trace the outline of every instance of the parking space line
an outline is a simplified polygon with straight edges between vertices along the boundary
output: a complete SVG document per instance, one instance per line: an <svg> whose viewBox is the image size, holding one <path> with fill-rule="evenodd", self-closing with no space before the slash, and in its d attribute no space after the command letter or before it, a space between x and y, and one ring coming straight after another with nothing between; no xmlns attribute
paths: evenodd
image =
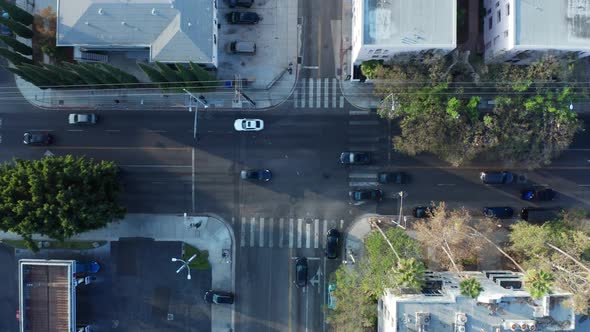
<svg viewBox="0 0 590 332"><path fill-rule="evenodd" d="M342 96L340 96L340 99L339 108L343 108L344 106L344 97Z"/></svg>
<svg viewBox="0 0 590 332"><path fill-rule="evenodd" d="M315 219L314 222L314 248L316 248L316 250L319 246L319 219Z"/></svg>
<svg viewBox="0 0 590 332"><path fill-rule="evenodd" d="M269 233L268 231L269 243L269 247L271 247L272 248L274 244L273 242L273 238L274 218L270 218L268 227Z"/></svg>
<svg viewBox="0 0 590 332"><path fill-rule="evenodd" d="M283 240L284 222L284 218L280 218L280 224L279 241L279 248L282 248L283 246Z"/></svg>
<svg viewBox="0 0 590 332"><path fill-rule="evenodd" d="M365 187L378 186L379 184L378 182L364 181L353 181L349 182L349 187Z"/></svg>
<svg viewBox="0 0 590 332"><path fill-rule="evenodd" d="M289 227L289 248L293 248L293 241L294 231L293 233L294 227L294 221L291 217Z"/></svg>
<svg viewBox="0 0 590 332"><path fill-rule="evenodd" d="M240 247L244 247L245 245L245 234L246 230L245 228L246 222L246 218L244 217L242 217L241 229L240 238Z"/></svg>
<svg viewBox="0 0 590 332"><path fill-rule="evenodd" d="M310 223L306 223L306 248L310 248L311 232L311 225Z"/></svg>
<svg viewBox="0 0 590 332"><path fill-rule="evenodd" d="M255 218L251 218L250 229L250 247L254 247L255 239Z"/></svg>
<svg viewBox="0 0 590 332"><path fill-rule="evenodd" d="M321 78L317 79L316 80L316 108L320 108L321 106Z"/></svg>
<svg viewBox="0 0 590 332"><path fill-rule="evenodd" d="M313 108L313 80L312 78L308 78L308 107Z"/></svg>
<svg viewBox="0 0 590 332"><path fill-rule="evenodd" d="M336 107L336 103L337 85L337 80L336 78L332 78L332 107Z"/></svg>
<svg viewBox="0 0 590 332"><path fill-rule="evenodd" d="M293 95L294 107L294 108L298 108L299 106L299 88L296 88Z"/></svg>
<svg viewBox="0 0 590 332"><path fill-rule="evenodd" d="M322 239L323 244L323 248L326 248L326 242L325 242L327 231L328 224L328 220L324 220L322 237L323 241Z"/></svg>
<svg viewBox="0 0 590 332"><path fill-rule="evenodd" d="M323 107L326 108L330 107L329 106L329 80L328 78L324 78L324 103Z"/></svg>
<svg viewBox="0 0 590 332"><path fill-rule="evenodd" d="M297 229L298 233L297 240L297 248L301 248L302 240L302 219L298 219L297 222Z"/></svg>
<svg viewBox="0 0 590 332"><path fill-rule="evenodd" d="M260 218L259 233L259 247L263 247L264 245L264 228L265 220L264 218Z"/></svg>

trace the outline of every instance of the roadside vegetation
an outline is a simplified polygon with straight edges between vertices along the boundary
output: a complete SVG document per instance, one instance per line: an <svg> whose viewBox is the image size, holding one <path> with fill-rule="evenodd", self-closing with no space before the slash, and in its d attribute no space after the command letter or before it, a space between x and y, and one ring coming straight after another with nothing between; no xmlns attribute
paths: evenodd
<svg viewBox="0 0 590 332"><path fill-rule="evenodd" d="M93 249L105 245L108 241L66 241L62 242L58 241L38 241L42 243L42 249L53 249L76 250L84 250ZM0 242L18 249L29 249L25 240L19 240L1 239Z"/></svg>
<svg viewBox="0 0 590 332"><path fill-rule="evenodd" d="M191 269L202 270L207 270L212 269L208 260L209 254L207 250L200 250L188 244L184 243L182 245L183 255L182 259L186 261L194 254L197 255L195 259L188 264Z"/></svg>
<svg viewBox="0 0 590 332"><path fill-rule="evenodd" d="M0 230L12 232L22 236L28 248L34 251L39 251L37 243L32 237L36 234L45 235L61 242L79 233L104 227L109 223L124 217L126 209L117 202L121 187L117 179L118 167L112 162L95 162L91 159L69 156L47 157L40 160L22 160L18 159L0 166L0 226Z"/></svg>

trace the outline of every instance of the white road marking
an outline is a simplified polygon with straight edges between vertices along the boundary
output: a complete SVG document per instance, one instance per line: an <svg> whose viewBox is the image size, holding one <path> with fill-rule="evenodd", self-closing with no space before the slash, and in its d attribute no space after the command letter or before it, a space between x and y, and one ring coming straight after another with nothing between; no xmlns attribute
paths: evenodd
<svg viewBox="0 0 590 332"><path fill-rule="evenodd" d="M356 125L363 126L374 125L378 125L379 123L379 121L369 120L363 121L351 120L350 122L349 120L349 125Z"/></svg>
<svg viewBox="0 0 590 332"><path fill-rule="evenodd" d="M52 132L55 130L51 129L28 129L24 131L37 131L48 132Z"/></svg>
<svg viewBox="0 0 590 332"><path fill-rule="evenodd" d="M332 107L336 108L334 107L338 106L336 104L337 84L338 83L336 78L332 78Z"/></svg>
<svg viewBox="0 0 590 332"><path fill-rule="evenodd" d="M0 128L1 128L3 123L3 119L1 117L0 119Z"/></svg>
<svg viewBox="0 0 590 332"><path fill-rule="evenodd" d="M354 110L353 111L349 111L349 115L369 115L370 113L370 111L368 110L364 111Z"/></svg>
<svg viewBox="0 0 590 332"><path fill-rule="evenodd" d="M231 223L232 225L235 224L235 217L232 217L231 219Z"/></svg>
<svg viewBox="0 0 590 332"><path fill-rule="evenodd" d="M302 66L302 69L319 69L319 66Z"/></svg>
<svg viewBox="0 0 590 332"><path fill-rule="evenodd" d="M269 223L268 230L269 230L268 234L269 240L269 247L272 248L274 244L273 241L273 234L274 222L274 218L270 218Z"/></svg>
<svg viewBox="0 0 590 332"><path fill-rule="evenodd" d="M343 228L343 226L344 220L340 220L340 225L339 229L342 230Z"/></svg>
<svg viewBox="0 0 590 332"><path fill-rule="evenodd" d="M329 93L328 95L329 88L329 80L330 79L326 78L324 80L324 103L323 107L326 108L330 107L329 106Z"/></svg>
<svg viewBox="0 0 590 332"><path fill-rule="evenodd" d="M137 168L191 168L194 166L190 165L138 165L126 164L122 164L117 166L120 166L118 167Z"/></svg>
<svg viewBox="0 0 590 332"><path fill-rule="evenodd" d="M152 130L149 129L145 130L146 132L157 133L164 133L168 131L164 130Z"/></svg>
<svg viewBox="0 0 590 332"><path fill-rule="evenodd" d="M294 221L291 217L289 225L289 248L293 248L294 226Z"/></svg>
<svg viewBox="0 0 590 332"><path fill-rule="evenodd" d="M316 250L319 246L319 219L315 219L314 222L314 247Z"/></svg>
<svg viewBox="0 0 590 332"><path fill-rule="evenodd" d="M195 212L195 203L196 205L195 196L195 151L194 146L191 150L192 154L192 169L191 173L192 179L191 183L192 189L192 212Z"/></svg>
<svg viewBox="0 0 590 332"><path fill-rule="evenodd" d="M264 245L264 228L265 220L264 218L260 218L259 233L259 247L263 247Z"/></svg>
<svg viewBox="0 0 590 332"><path fill-rule="evenodd" d="M322 238L323 246L321 247L326 248L326 237L328 225L328 220L324 220L323 229Z"/></svg>
<svg viewBox="0 0 590 332"><path fill-rule="evenodd" d="M454 186L457 184L446 184L442 183L444 184L437 184L437 186Z"/></svg>
<svg viewBox="0 0 590 332"><path fill-rule="evenodd" d="M240 240L240 246L243 247L245 246L245 242L246 224L246 218L244 217L242 217L241 229Z"/></svg>
<svg viewBox="0 0 590 332"><path fill-rule="evenodd" d="M305 83L306 81L302 79L301 81L301 85L298 91L300 95L299 97L300 99L301 108L305 108L305 94L306 88Z"/></svg>
<svg viewBox="0 0 590 332"><path fill-rule="evenodd" d="M308 107L313 108L313 80L312 78L308 78Z"/></svg>
<svg viewBox="0 0 590 332"><path fill-rule="evenodd" d="M69 129L66 131L71 132L81 132L85 130L80 129Z"/></svg>
<svg viewBox="0 0 590 332"><path fill-rule="evenodd" d="M321 106L321 78L316 80L316 108L320 108Z"/></svg>
<svg viewBox="0 0 590 332"><path fill-rule="evenodd" d="M339 108L343 108L344 106L344 96L340 96Z"/></svg>
<svg viewBox="0 0 590 332"><path fill-rule="evenodd" d="M310 223L306 223L306 248L310 248L311 230L311 225Z"/></svg>
<svg viewBox="0 0 590 332"><path fill-rule="evenodd" d="M583 187L590 187L590 184L578 184L578 186Z"/></svg>
<svg viewBox="0 0 590 332"><path fill-rule="evenodd" d="M298 233L297 240L297 248L301 248L302 240L302 219L298 219L297 222L297 229Z"/></svg>
<svg viewBox="0 0 590 332"><path fill-rule="evenodd" d="M377 186L380 184L377 182L349 182L349 187L364 187Z"/></svg>
<svg viewBox="0 0 590 332"><path fill-rule="evenodd" d="M284 218L280 218L280 224L279 241L279 248L282 248L283 246L283 240L284 222Z"/></svg>
<svg viewBox="0 0 590 332"><path fill-rule="evenodd" d="M122 130L112 129L108 129L104 131L108 132L119 132Z"/></svg>
<svg viewBox="0 0 590 332"><path fill-rule="evenodd" d="M251 218L250 229L250 247L254 247L255 239L255 218Z"/></svg>
<svg viewBox="0 0 590 332"><path fill-rule="evenodd" d="M377 174L373 173L349 173L349 178L364 178L373 179L377 179Z"/></svg>
<svg viewBox="0 0 590 332"><path fill-rule="evenodd" d="M297 108L299 107L299 89L295 89L293 96L294 103L294 107Z"/></svg>

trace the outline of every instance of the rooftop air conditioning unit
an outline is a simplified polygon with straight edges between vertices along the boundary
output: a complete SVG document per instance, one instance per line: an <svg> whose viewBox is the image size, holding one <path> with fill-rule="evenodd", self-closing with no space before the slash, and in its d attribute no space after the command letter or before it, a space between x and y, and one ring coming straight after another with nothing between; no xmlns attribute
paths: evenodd
<svg viewBox="0 0 590 332"><path fill-rule="evenodd" d="M535 331L536 329L536 322L533 320L526 320L524 321L508 321L504 322L504 327L505 329L509 329L512 331Z"/></svg>
<svg viewBox="0 0 590 332"><path fill-rule="evenodd" d="M416 312L416 326L420 327L421 326L425 326L430 324L430 313L426 312Z"/></svg>
<svg viewBox="0 0 590 332"><path fill-rule="evenodd" d="M466 314L461 312L457 312L455 318L455 325L458 326L465 326L465 325L467 321L467 316Z"/></svg>

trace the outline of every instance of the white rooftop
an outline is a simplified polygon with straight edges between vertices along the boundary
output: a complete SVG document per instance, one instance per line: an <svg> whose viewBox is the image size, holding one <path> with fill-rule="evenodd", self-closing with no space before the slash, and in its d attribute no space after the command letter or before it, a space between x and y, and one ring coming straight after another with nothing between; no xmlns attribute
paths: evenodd
<svg viewBox="0 0 590 332"><path fill-rule="evenodd" d="M150 61L212 63L214 43L213 39L214 17L213 0L58 0L57 19L57 46L82 46L98 48L119 48L142 47L150 48Z"/></svg>
<svg viewBox="0 0 590 332"><path fill-rule="evenodd" d="M417 46L439 48L456 48L456 0L364 0L364 10L363 45L384 45L406 47L413 47Z"/></svg>
<svg viewBox="0 0 590 332"><path fill-rule="evenodd" d="M515 12L516 16L515 20L516 24L515 45L526 46L530 48L543 48L566 49L570 48L583 49L590 49L590 0L515 0Z"/></svg>

